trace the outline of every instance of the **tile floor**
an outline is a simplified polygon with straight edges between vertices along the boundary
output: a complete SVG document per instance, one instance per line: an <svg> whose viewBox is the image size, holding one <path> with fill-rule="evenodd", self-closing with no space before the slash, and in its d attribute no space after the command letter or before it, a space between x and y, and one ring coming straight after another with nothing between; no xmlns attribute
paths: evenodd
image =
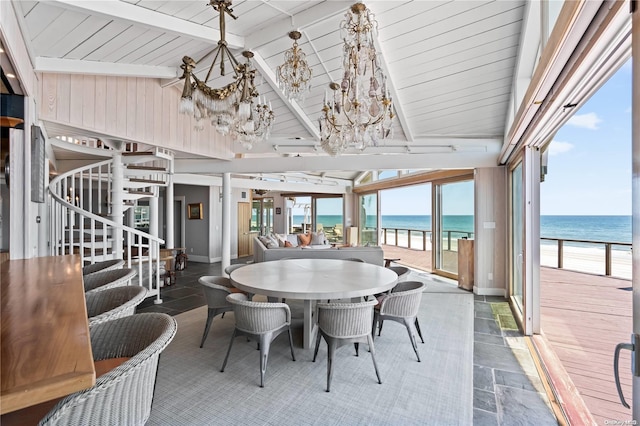
<svg viewBox="0 0 640 426"><path fill-rule="evenodd" d="M501 329L494 317L491 308L491 303L506 302L502 297L475 296L474 305L475 314L474 329L474 367L473 390L474 425L554 425L558 424L548 404L548 400L537 372L521 333L516 330ZM176 272L176 284L163 288L161 294L164 303L155 306L152 298L145 300L138 308L137 312L164 312L172 316L207 304L197 279L203 275L222 275L220 263L207 264L192 262L188 262L186 270ZM231 263L247 263L252 258L241 258Z"/></svg>

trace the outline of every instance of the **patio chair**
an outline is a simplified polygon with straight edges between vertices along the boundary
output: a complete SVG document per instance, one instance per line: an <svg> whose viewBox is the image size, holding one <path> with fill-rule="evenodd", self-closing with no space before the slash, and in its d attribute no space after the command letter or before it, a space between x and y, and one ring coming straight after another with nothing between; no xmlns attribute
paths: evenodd
<svg viewBox="0 0 640 426"><path fill-rule="evenodd" d="M357 357L360 342L368 343L378 382L382 384L375 357L375 353L373 339L370 333L370 327L373 315L372 307L379 302L375 300L356 303L317 303L318 331L313 360L315 362L322 337L327 343L328 350L327 373L327 385L326 392L330 392L333 370L333 360L336 349L346 344L354 343Z"/></svg>
<svg viewBox="0 0 640 426"><path fill-rule="evenodd" d="M62 399L43 417L38 425L142 425L146 423L150 415L154 393L159 356L176 335L177 323L170 315L159 313L144 313L113 320L92 326L90 332L92 350L97 371L101 372L101 364L113 365L120 364L96 378L95 385L85 390L74 393Z"/></svg>
<svg viewBox="0 0 640 426"><path fill-rule="evenodd" d="M424 340L418 322L417 315L425 285L423 282L415 281L405 281L396 285L391 293L379 297L380 304L374 310L374 318L371 333L374 337L376 328L379 322L379 331L378 335L380 336L384 320L390 320L398 322L405 326L409 335L413 348L419 363L421 360L417 348L415 334L416 330L423 344Z"/></svg>
<svg viewBox="0 0 640 426"><path fill-rule="evenodd" d="M139 286L123 286L107 289L103 291L85 293L86 304L89 323L90 327L94 325L114 319L123 317L133 315L137 306L143 301L146 296L147 292L146 288Z"/></svg>
<svg viewBox="0 0 640 426"><path fill-rule="evenodd" d="M233 306L225 298L230 294L236 292L242 292L238 289L233 287L229 278L220 276L203 276L199 278L199 282L203 287L204 294L207 301L208 309L208 313L205 328L200 347L202 348L207 337L214 317L221 313L224 318L224 313L233 310Z"/></svg>
<svg viewBox="0 0 640 426"><path fill-rule="evenodd" d="M279 335L284 332L288 333L292 359L295 360L292 337L290 327L291 315L289 306L283 303L270 303L247 301L245 294L235 293L227 296L226 300L233 305L236 322L235 327L221 371L224 372L234 340L237 335L243 335L257 338L260 352L260 387L264 387L264 379L271 342Z"/></svg>
<svg viewBox="0 0 640 426"><path fill-rule="evenodd" d="M109 260L98 262L84 266L82 270L83 275L86 275L100 271L103 271L121 268L124 264L124 260L120 259L113 259Z"/></svg>
<svg viewBox="0 0 640 426"><path fill-rule="evenodd" d="M137 272L133 269L129 268L122 268L120 269L116 269L96 272L83 276L84 289L85 293L95 291L102 291L114 287L130 285L131 279L136 276Z"/></svg>
<svg viewBox="0 0 640 426"><path fill-rule="evenodd" d="M386 269L388 269L393 270L398 276L398 283L399 283L406 280L407 279L410 272L410 270L408 267L400 266L391 266Z"/></svg>

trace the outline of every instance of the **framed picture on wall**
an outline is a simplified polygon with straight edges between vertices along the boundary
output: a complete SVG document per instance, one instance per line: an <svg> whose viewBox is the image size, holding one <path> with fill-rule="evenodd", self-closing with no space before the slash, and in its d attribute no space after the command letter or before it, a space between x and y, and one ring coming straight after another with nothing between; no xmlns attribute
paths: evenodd
<svg viewBox="0 0 640 426"><path fill-rule="evenodd" d="M275 210L275 214L279 215L280 213L281 215L281 207L276 207Z"/></svg>
<svg viewBox="0 0 640 426"><path fill-rule="evenodd" d="M188 204L188 219L203 219L203 204L201 203L191 203L193 204Z"/></svg>

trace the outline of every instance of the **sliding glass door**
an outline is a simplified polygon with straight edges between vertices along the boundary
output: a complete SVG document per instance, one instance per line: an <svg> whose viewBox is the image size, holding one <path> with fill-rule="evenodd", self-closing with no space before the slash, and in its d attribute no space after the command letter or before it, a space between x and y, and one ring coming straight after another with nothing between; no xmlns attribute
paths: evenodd
<svg viewBox="0 0 640 426"><path fill-rule="evenodd" d="M434 237L434 252L435 267L442 275L457 278L458 270L458 239L474 239L474 184L472 180L453 182L435 184L435 194Z"/></svg>
<svg viewBox="0 0 640 426"><path fill-rule="evenodd" d="M510 212L511 212L509 233L510 235L510 260L509 264L510 270L510 293L513 301L522 314L523 306L524 256L524 233L523 190L523 163L521 162L511 171L510 178Z"/></svg>
<svg viewBox="0 0 640 426"><path fill-rule="evenodd" d="M378 245L378 197L377 193L372 193L364 195L360 196L359 211L359 239L360 245Z"/></svg>

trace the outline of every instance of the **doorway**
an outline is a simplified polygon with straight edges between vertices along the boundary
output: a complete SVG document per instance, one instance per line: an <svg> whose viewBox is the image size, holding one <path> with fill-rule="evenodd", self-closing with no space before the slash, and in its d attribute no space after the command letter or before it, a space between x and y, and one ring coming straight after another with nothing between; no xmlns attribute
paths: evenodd
<svg viewBox="0 0 640 426"><path fill-rule="evenodd" d="M237 257L244 257L252 255L252 237L251 233L252 211L250 203L246 202L239 202L237 208L237 225L238 230L237 232L238 248Z"/></svg>

